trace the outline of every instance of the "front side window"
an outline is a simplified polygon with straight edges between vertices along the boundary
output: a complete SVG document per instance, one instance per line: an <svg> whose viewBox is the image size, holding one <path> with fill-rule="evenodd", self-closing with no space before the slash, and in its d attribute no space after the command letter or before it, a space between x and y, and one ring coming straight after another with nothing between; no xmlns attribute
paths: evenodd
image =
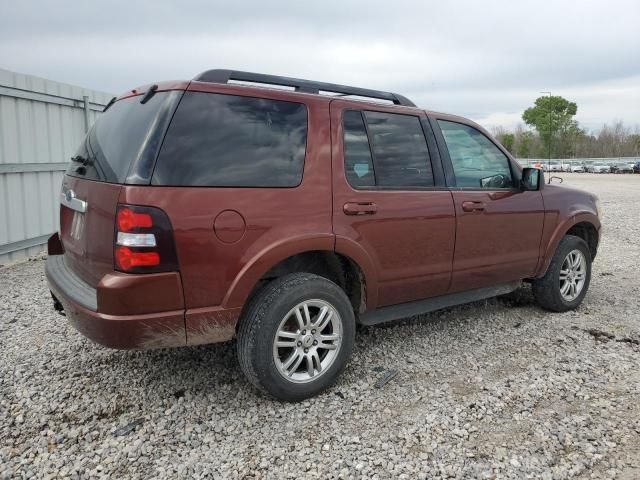
<svg viewBox="0 0 640 480"><path fill-rule="evenodd" d="M457 187L482 189L512 188L513 184L508 158L485 135L475 128L460 123L438 120L439 124L447 146L453 167Z"/></svg>
<svg viewBox="0 0 640 480"><path fill-rule="evenodd" d="M389 188L432 187L434 183L427 143L418 117L408 115L374 112L346 111L343 118L344 136L344 158L347 181L356 188L377 186Z"/></svg>
<svg viewBox="0 0 640 480"><path fill-rule="evenodd" d="M169 127L157 161L152 181L154 185L231 187L294 187L300 184L303 175L307 130L307 109L304 104L259 98L197 92L186 92L179 105Z"/></svg>

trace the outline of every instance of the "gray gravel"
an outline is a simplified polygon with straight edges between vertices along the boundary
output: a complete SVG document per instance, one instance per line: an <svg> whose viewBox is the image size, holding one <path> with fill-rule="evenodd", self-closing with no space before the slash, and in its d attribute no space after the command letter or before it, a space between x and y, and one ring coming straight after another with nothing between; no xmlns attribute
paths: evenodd
<svg viewBox="0 0 640 480"><path fill-rule="evenodd" d="M236 364L233 344L141 352L112 351L90 343L53 312L45 281L42 258L0 269L0 478L184 478L629 478L640 478L640 315L638 311L640 232L638 209L640 175L565 175L566 182L596 192L602 199L606 232L595 267L590 291L578 312L547 314L533 305L529 289L517 295L438 312L390 326L360 329L352 363L333 390L301 404L282 404L259 395L245 382ZM379 389L374 385L392 369L399 373Z"/></svg>

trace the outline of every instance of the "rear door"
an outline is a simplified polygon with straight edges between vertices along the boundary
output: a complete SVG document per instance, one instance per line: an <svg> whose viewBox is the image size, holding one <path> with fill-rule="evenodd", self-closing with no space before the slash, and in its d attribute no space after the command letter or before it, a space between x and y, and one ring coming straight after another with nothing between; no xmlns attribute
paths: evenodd
<svg viewBox="0 0 640 480"><path fill-rule="evenodd" d="M530 277L535 271L538 261L544 214L544 206L540 191L519 191L520 169L486 134L473 125L445 117L433 119L432 123L442 155L447 181L451 187L457 217L455 250L451 288L452 292L484 287Z"/></svg>
<svg viewBox="0 0 640 480"><path fill-rule="evenodd" d="M376 271L378 282L378 292L368 292L369 296L377 294L376 306L392 305L442 294L448 290L452 264L455 229L455 214L451 194L444 186L444 179L429 126L423 113L409 108L363 105L359 102L333 100L331 105L333 188L333 225L338 251L342 245L354 244L370 258Z"/></svg>

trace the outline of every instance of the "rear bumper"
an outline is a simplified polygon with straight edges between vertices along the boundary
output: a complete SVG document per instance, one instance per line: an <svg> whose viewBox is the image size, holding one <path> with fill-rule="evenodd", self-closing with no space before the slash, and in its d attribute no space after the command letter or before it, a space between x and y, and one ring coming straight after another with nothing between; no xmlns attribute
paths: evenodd
<svg viewBox="0 0 640 480"><path fill-rule="evenodd" d="M186 345L185 314L179 273L175 272L145 275L129 275L116 272L106 275L96 289L89 285L68 268L64 260L64 255L48 255L45 272L54 299L60 302L69 321L78 331L95 342L108 347L121 349L142 348L154 348Z"/></svg>

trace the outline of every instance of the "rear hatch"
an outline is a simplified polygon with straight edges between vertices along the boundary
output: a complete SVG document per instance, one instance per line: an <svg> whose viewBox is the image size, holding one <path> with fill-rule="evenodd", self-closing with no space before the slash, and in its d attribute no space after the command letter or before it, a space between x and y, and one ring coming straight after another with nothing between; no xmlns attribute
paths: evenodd
<svg viewBox="0 0 640 480"><path fill-rule="evenodd" d="M155 158L166 127L182 93L177 91L159 91L141 102L145 95L132 96L118 100L100 115L73 157L64 177L60 197L60 237L64 248L65 262L79 277L95 288L105 274L114 270L114 231L116 212L121 188L124 183L149 184Z"/></svg>

